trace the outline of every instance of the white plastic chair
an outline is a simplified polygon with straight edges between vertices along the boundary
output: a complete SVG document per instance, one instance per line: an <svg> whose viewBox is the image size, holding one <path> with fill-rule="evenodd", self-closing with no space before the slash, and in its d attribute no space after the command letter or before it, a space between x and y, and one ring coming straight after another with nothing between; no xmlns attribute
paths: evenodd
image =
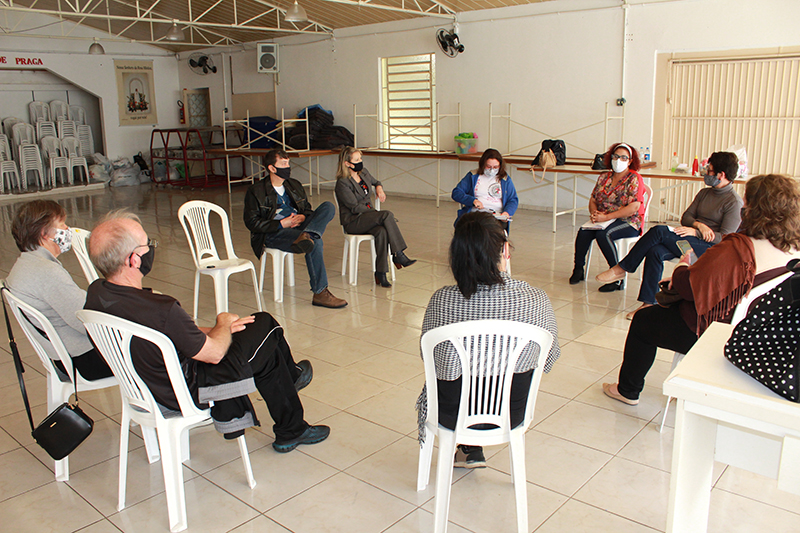
<svg viewBox="0 0 800 533"><path fill-rule="evenodd" d="M68 401L75 390L71 380L73 373L72 360L50 321L40 312L15 296L10 291L3 291L10 308L20 326L45 368L47 375L47 400L48 412L51 412L60 405ZM116 379L112 377L91 381L84 380L78 372L77 377L79 393L116 386ZM67 481L69 477L69 456L55 462L55 476L57 481ZM56 368L53 361L59 360L67 371L66 375ZM36 328L44 332L45 338Z"/></svg>
<svg viewBox="0 0 800 533"><path fill-rule="evenodd" d="M283 301L283 297L284 279L286 279L288 286L295 286L294 254L273 248L265 248L260 259L260 271L258 288L259 292L263 292L264 274L268 255L272 256L273 270L273 281L274 301L279 303Z"/></svg>
<svg viewBox="0 0 800 533"><path fill-rule="evenodd" d="M29 108L30 120L33 125L40 121L50 121L50 108L48 103L40 101L33 101L29 103Z"/></svg>
<svg viewBox="0 0 800 533"><path fill-rule="evenodd" d="M40 140L45 137L48 136L58 137L56 126L54 122L48 121L40 121L36 123L36 139Z"/></svg>
<svg viewBox="0 0 800 533"><path fill-rule="evenodd" d="M58 100L53 100L49 102L50 110L50 116L52 121L56 122L69 119L69 106L66 101Z"/></svg>
<svg viewBox="0 0 800 533"><path fill-rule="evenodd" d="M10 138L13 138L13 126L17 123L23 122L22 120L16 117L7 117L2 120L2 132Z"/></svg>
<svg viewBox="0 0 800 533"><path fill-rule="evenodd" d="M38 182L43 189L47 180L44 172L40 155L39 147L34 144L23 144L19 146L19 158L21 177L23 188L27 188L27 176L28 172L34 171L38 173Z"/></svg>
<svg viewBox="0 0 800 533"><path fill-rule="evenodd" d="M642 236L638 235L633 237L623 238L612 241L617 251L617 257L621 259L625 257L640 238ZM648 219L650 203L651 203L653 193L651 187L644 183L645 191L645 207L644 216L642 222L642 228L643 230ZM587 278L589 270L592 254L592 249L596 243L596 241L590 248L587 255L585 270ZM628 273L626 271L624 279L625 286L627 286ZM624 250L624 253L620 254L620 250Z"/></svg>
<svg viewBox="0 0 800 533"><path fill-rule="evenodd" d="M73 227L69 227L72 234L72 249L79 261L80 266L87 281L90 284L99 278L99 276L88 254L88 242L91 232L84 229Z"/></svg>
<svg viewBox="0 0 800 533"><path fill-rule="evenodd" d="M82 168L87 184L89 181L89 172L86 158L81 153L79 141L76 137L64 137L61 141L64 153L69 159L69 165L74 181L76 177L75 172L75 167Z"/></svg>
<svg viewBox="0 0 800 533"><path fill-rule="evenodd" d="M731 319L731 323L734 327L743 319L745 318L749 310L750 305L758 298L762 296L790 277L794 273L788 272L752 288L750 291L735 308ZM671 374L686 355L679 352L674 352L670 373ZM668 396L663 413L662 420L659 432L663 432L665 422L668 412L670 403L673 398Z"/></svg>
<svg viewBox="0 0 800 533"><path fill-rule="evenodd" d="M525 455L525 433L533 419L536 400L545 362L553 341L552 335L540 327L518 322L499 320L481 320L460 322L436 328L424 334L420 340L425 370L427 394L427 419L425 423L425 441L420 451L417 490L424 490L428 484L435 436L439 438L439 450L437 470L434 520L434 533L444 533L447 527L455 448L457 444L483 446L509 443L512 481L515 489L518 533L529 533L528 524ZM450 342L457 351L462 370L462 387L459 412L455 430L446 429L438 424L438 400L434 348L442 342ZM522 350L530 342L537 344L540 350L533 374L523 422L515 428L510 428L510 394L513 372ZM494 424L496 428L487 430L469 429L475 424ZM489 377L483 378L478 375L478 368L489 367ZM472 349L477 353L470 356Z"/></svg>
<svg viewBox="0 0 800 533"><path fill-rule="evenodd" d="M20 177L17 166L16 161L0 161L0 193L4 193L5 189L6 177L8 176L9 193L12 190L15 183L18 189L21 188Z"/></svg>
<svg viewBox="0 0 800 533"><path fill-rule="evenodd" d="M194 318L197 318L199 298L200 274L211 276L214 281L216 309L217 314L228 311L228 277L232 274L249 270L252 274L252 278L258 310L262 312L262 305L254 266L252 262L238 257L234 252L227 212L223 208L213 203L202 201L188 201L179 208L178 217L185 232L196 268L194 288ZM210 226L209 219L212 212L217 214L221 220L227 255L227 259L221 259L215 246Z"/></svg>
<svg viewBox="0 0 800 533"><path fill-rule="evenodd" d="M351 285L357 285L359 247L362 242L370 242L371 262L372 273L375 272L376 257L375 240L373 235L369 234L348 234L342 225L344 240L344 244L342 266L342 273L343 277L347 273L349 267L349 275L348 280ZM391 273L391 278L393 282L396 280L396 270L390 256L388 263ZM380 200L375 196L375 209L380 212ZM334 190L334 199L337 207L342 210L335 192Z"/></svg>
<svg viewBox="0 0 800 533"><path fill-rule="evenodd" d="M57 182L58 170L63 168L65 176L62 180L62 184L68 183L72 184L73 180L72 173L72 169L69 165L69 158L63 155L62 156L61 140L52 136L47 136L40 139L40 143L42 150L44 159L47 163L51 183L55 186Z"/></svg>
<svg viewBox="0 0 800 533"><path fill-rule="evenodd" d="M86 124L85 111L83 107L75 105L70 105L68 119L74 121L80 125Z"/></svg>
<svg viewBox="0 0 800 533"><path fill-rule="evenodd" d="M57 122L58 132L58 136L62 139L66 137L78 137L77 125L74 121L68 120L60 120Z"/></svg>
<svg viewBox="0 0 800 533"><path fill-rule="evenodd" d="M168 337L159 332L111 315L95 311L81 310L75 314L82 321L94 343L111 368L119 383L123 401L121 424L118 511L125 509L129 428L131 420L145 427L155 428L158 436L166 493L170 531L177 532L185 530L188 525L185 498L182 464L189 459L189 429L212 423L209 409L201 410L195 405L187 386L179 360L173 344ZM148 387L136 371L131 358L131 341L133 337L143 339L156 345L161 350L164 363L180 408L180 412L174 412L175 416L165 417ZM237 437L249 487L254 488L256 484L252 471L245 436Z"/></svg>
<svg viewBox="0 0 800 533"><path fill-rule="evenodd" d="M87 125L77 125L77 137L78 137L81 155L89 161L90 157L93 161L92 155L94 152L94 141L91 127Z"/></svg>
<svg viewBox="0 0 800 533"><path fill-rule="evenodd" d="M0 134L0 161L9 161L13 159L13 156L10 147L8 136L5 134Z"/></svg>
<svg viewBox="0 0 800 533"><path fill-rule="evenodd" d="M15 160L19 153L19 147L23 144L36 144L35 130L34 127L30 124L22 122L14 123L11 129L12 133L11 139L12 141L12 148L14 155ZM18 165L21 162L17 161Z"/></svg>

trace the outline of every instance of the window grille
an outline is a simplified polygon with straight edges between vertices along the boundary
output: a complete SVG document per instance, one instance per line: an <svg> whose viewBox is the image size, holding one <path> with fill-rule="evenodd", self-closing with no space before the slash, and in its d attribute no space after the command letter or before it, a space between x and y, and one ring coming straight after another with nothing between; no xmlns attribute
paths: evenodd
<svg viewBox="0 0 800 533"><path fill-rule="evenodd" d="M435 54L381 58L381 74L382 133L381 148L397 150L428 151L436 151L435 92Z"/></svg>

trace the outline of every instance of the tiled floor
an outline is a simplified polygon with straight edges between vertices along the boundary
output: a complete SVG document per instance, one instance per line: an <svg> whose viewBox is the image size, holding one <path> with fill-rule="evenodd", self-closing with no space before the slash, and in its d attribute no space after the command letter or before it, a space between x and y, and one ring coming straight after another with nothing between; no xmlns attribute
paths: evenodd
<svg viewBox="0 0 800 533"><path fill-rule="evenodd" d="M455 209L448 201L438 210L432 200L390 198L384 207L395 212L417 264L399 272L393 289L376 288L370 279L367 248L361 255L359 285L351 288L340 274L343 240L338 221L332 222L324 239L331 291L351 302L343 311L312 307L304 263L296 261L297 285L286 289L284 304L273 303L269 273L263 303L284 325L296 358L312 359L316 378L302 393L308 421L332 426L329 440L281 456L272 450L271 422L261 399L254 399L265 427L246 433L258 486L248 489L236 447L208 428L192 432L192 457L184 468L190 532L432 532L432 485L423 493L416 492L417 444L414 402L424 379L417 343L424 309L432 290L451 282L446 262ZM527 435L529 520L531 531L640 533L665 530L674 415L669 415L664 433L657 433L664 404L660 385L670 369L671 354L660 354L638 407L629 407L604 397L599 383L616 379L628 323L624 312L636 307L636 276L625 293L600 294L594 280L572 287L565 281L571 272L574 229L563 217L554 235L548 214L521 210L513 221L513 275L547 291L558 316L563 356L542 382L534 425ZM118 390L82 393L82 405L97 422L91 438L72 454L69 482L54 482L53 463L31 439L3 331L0 355L0 532L58 532L167 531L167 516L160 464L147 465L141 438L131 438L126 510L116 512L120 404ZM160 240L155 267L146 280L154 288L174 296L191 309L194 268L175 212L186 199L207 199L232 212L235 247L240 256L252 258L248 234L241 219L243 192L158 190L145 186L110 190L59 200L68 208L68 224L88 228L110 208L129 207L140 215L151 237ZM798 531L800 498L776 490L776 482L720 465L715 472L709 532ZM456 471L450 515L450 532L515 532L515 508L506 449L489 448L487 470ZM37 421L45 415L45 379L30 347L18 332L28 370L26 377ZM0 277L5 277L18 254L9 231L14 205L0 205ZM254 293L246 274L230 280L231 311L243 314L254 311ZM201 281L200 325L211 325L214 313L211 281ZM61 261L80 285L86 286L76 259L70 252ZM595 253L590 279L601 270L600 253Z"/></svg>

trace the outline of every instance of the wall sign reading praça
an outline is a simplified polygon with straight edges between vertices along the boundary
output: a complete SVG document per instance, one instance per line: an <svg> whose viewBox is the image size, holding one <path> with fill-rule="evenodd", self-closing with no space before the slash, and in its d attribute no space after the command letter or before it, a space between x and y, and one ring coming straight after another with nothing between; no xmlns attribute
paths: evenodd
<svg viewBox="0 0 800 533"><path fill-rule="evenodd" d="M37 57L28 57L0 56L0 65L25 66L40 66L44 65L42 59Z"/></svg>
<svg viewBox="0 0 800 533"><path fill-rule="evenodd" d="M154 94L153 61L114 60L118 90L119 119L121 126L132 125L157 124L157 117Z"/></svg>

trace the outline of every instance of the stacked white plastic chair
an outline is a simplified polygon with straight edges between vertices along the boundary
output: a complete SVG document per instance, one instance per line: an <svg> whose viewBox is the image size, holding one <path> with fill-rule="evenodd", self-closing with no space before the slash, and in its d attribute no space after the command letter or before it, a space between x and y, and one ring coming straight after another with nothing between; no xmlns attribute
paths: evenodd
<svg viewBox="0 0 800 533"><path fill-rule="evenodd" d="M23 122L19 122L12 125L12 135L11 139L14 156L16 158L19 153L19 146L26 143L36 144L35 128L30 124Z"/></svg>
<svg viewBox="0 0 800 533"><path fill-rule="evenodd" d="M123 399L120 446L119 488L118 511L125 508L129 428L131 421L138 423L144 427L155 427L158 435L163 473L165 482L170 532L184 531L188 525L182 464L190 459L189 430L211 423L210 409L201 410L195 404L189 391L173 344L168 337L159 332L111 315L95 311L82 310L75 313L85 326L91 338L119 381ZM131 356L131 340L135 337L151 342L161 350L163 361L180 408L180 412L172 412L166 418L151 392L134 367ZM237 438L249 487L254 488L255 484L244 434Z"/></svg>
<svg viewBox="0 0 800 533"><path fill-rule="evenodd" d="M83 107L75 105L69 105L69 120L75 121L77 124L81 125L86 124L85 110Z"/></svg>
<svg viewBox="0 0 800 533"><path fill-rule="evenodd" d="M228 278L233 273L251 271L258 311L263 311L254 264L250 260L239 258L234 252L227 212L223 208L213 203L202 201L188 201L179 208L178 217L185 233L196 269L195 276L193 317L197 319L199 299L199 286L201 274L211 276L214 282L216 314L228 311ZM210 216L212 212L220 217L227 256L227 260L221 258L214 242L210 225Z"/></svg>
<svg viewBox="0 0 800 533"><path fill-rule="evenodd" d="M434 533L445 533L447 527L455 448L457 444L483 446L509 444L511 477L515 492L518 533L529 533L528 527L525 434L533 419L536 400L545 362L553 341L552 335L542 328L524 323L500 320L480 320L460 322L436 328L424 334L421 340L427 392L427 417L425 423L425 440L420 452L417 489L422 492L428 485L435 436L439 438L439 447L434 514ZM455 429L449 430L438 424L438 393L434 348L441 343L451 343L457 352L462 370L462 386L459 411ZM539 346L539 352L530 387L523 422L514 428L510 428L510 391L514 369L524 347L531 342ZM475 424L490 424L497 427L492 429L469 429ZM477 375L480 368L487 368L489 376L484 378ZM473 506L474 512L482 512L479 506Z"/></svg>
<svg viewBox="0 0 800 533"><path fill-rule="evenodd" d="M91 126L79 124L77 127L77 137L79 141L81 155L87 159L93 161L94 147L94 141Z"/></svg>
<svg viewBox="0 0 800 533"><path fill-rule="evenodd" d="M64 177L61 184L72 184L73 180L72 173L72 169L69 164L69 158L63 154L61 143L60 139L52 136L46 136L39 141L42 149L42 154L46 163L47 163L50 182L55 186L57 182L58 170L64 170Z"/></svg>
<svg viewBox="0 0 800 533"><path fill-rule="evenodd" d="M4 134L0 134L0 161L8 161L14 159L11 150L8 136Z"/></svg>
<svg viewBox="0 0 800 533"><path fill-rule="evenodd" d="M3 291L9 306L12 312L46 370L47 380L47 402L48 412L51 412L64 402L68 401L75 388L71 381L73 373L72 360L50 321L40 312L15 296L8 291ZM77 386L80 393L115 386L118 382L112 377L91 381L87 381L77 374ZM55 476L57 481L67 481L69 477L69 456L61 460L55 462ZM54 361L60 361L66 371L66 375L55 367ZM46 337L39 332L44 332Z"/></svg>
<svg viewBox="0 0 800 533"><path fill-rule="evenodd" d="M366 242L370 242L371 260L371 264L372 272L375 272L376 255L375 240L374 236L370 234L348 234L342 225L342 229L344 236L344 244L342 266L342 276L346 274L349 267L349 276L348 280L351 285L357 285L359 248L361 243ZM393 283L396 279L396 270L394 264L390 258L389 263L389 267L391 271L391 276ZM376 196L375 201L375 209L380 212L380 201ZM338 199L334 191L334 198L337 208L339 208Z"/></svg>
<svg viewBox="0 0 800 533"><path fill-rule="evenodd" d="M72 249L79 261L80 266L87 281L90 284L99 278L99 276L88 254L88 242L91 232L87 230L75 227L69 227L72 234Z"/></svg>
<svg viewBox="0 0 800 533"><path fill-rule="evenodd" d="M78 137L77 125L74 121L68 120L59 120L57 123L58 133L58 137L62 139L68 137Z"/></svg>
<svg viewBox="0 0 800 533"><path fill-rule="evenodd" d="M56 122L69 119L69 106L66 101L58 100L52 100L49 104L51 113L50 115L52 121Z"/></svg>
<svg viewBox="0 0 800 533"><path fill-rule="evenodd" d="M8 190L11 191L16 184L17 189L21 187L20 177L16 162L12 160L0 161L0 194L5 193L5 187L8 182Z"/></svg>
<svg viewBox="0 0 800 533"><path fill-rule="evenodd" d="M35 144L26 144L20 145L19 150L20 176L23 185L23 189L27 188L28 172L37 172L37 182L41 188L45 188L47 180L43 167L39 147Z"/></svg>
<svg viewBox="0 0 800 533"><path fill-rule="evenodd" d="M49 103L38 101L33 101L29 103L29 108L30 120L33 125L39 121L50 121L51 119Z"/></svg>
<svg viewBox="0 0 800 533"><path fill-rule="evenodd" d="M36 123L36 137L38 141L47 136L58 137L56 126L54 122L41 120Z"/></svg>
<svg viewBox="0 0 800 533"><path fill-rule="evenodd" d="M16 117L7 117L2 120L2 125L3 133L9 137L9 138L13 138L13 134L12 130L13 126L17 123L22 122L22 120Z"/></svg>
<svg viewBox="0 0 800 533"><path fill-rule="evenodd" d="M64 137L61 141L64 153L69 159L68 163L72 174L73 182L78 180L75 171L75 166L83 169L86 182L88 183L89 179L89 171L86 158L82 156L79 141L76 137Z"/></svg>

